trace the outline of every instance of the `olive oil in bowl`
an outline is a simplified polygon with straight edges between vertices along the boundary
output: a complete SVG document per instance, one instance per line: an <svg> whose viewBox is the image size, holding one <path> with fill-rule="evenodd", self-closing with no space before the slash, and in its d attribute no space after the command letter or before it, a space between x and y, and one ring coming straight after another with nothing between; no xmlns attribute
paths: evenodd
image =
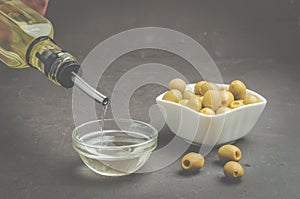
<svg viewBox="0 0 300 199"><path fill-rule="evenodd" d="M92 170L97 173L107 176L121 176L133 173L143 166L150 156L152 151L157 147L157 130L148 124L139 121L131 120L119 120L107 119L103 121L105 125L103 131L98 131L102 121L100 120L86 123L76 128L73 132L73 144L74 148L79 154L83 162Z"/></svg>

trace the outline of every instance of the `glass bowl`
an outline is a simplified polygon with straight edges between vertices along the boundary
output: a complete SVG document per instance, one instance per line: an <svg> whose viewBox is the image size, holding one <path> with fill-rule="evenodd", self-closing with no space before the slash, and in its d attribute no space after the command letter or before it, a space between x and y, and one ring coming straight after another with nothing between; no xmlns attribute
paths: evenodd
<svg viewBox="0 0 300 199"><path fill-rule="evenodd" d="M85 123L75 128L72 134L73 144L74 149L77 151L82 160L90 169L99 174L107 176L124 176L133 173L143 166L150 156L152 152L157 146L157 141L158 133L155 128L148 124L140 121L128 119L104 119L104 126L102 126L102 120L96 120Z"/></svg>

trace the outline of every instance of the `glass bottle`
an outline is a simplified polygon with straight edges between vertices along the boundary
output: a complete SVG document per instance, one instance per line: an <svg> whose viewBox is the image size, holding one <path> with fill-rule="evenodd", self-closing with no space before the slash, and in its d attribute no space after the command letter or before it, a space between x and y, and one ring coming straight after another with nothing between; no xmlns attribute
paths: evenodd
<svg viewBox="0 0 300 199"><path fill-rule="evenodd" d="M45 75L50 80L57 85L67 88L72 88L74 84L91 97L97 101L105 105L108 103L108 98L94 89L83 80L77 74L79 70L80 66L76 58L69 53L63 50L53 41L54 31L51 22L41 15L18 0L0 0L0 60L8 66L12 68L23 68L32 67L37 69Z"/></svg>

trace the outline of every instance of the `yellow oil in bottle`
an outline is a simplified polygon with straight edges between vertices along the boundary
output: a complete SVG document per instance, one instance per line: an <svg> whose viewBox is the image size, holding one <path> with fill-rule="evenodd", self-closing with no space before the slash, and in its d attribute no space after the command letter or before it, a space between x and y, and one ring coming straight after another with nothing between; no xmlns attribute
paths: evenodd
<svg viewBox="0 0 300 199"><path fill-rule="evenodd" d="M16 0L0 0L0 59L8 66L14 68L24 68L29 66L26 62L26 52L30 44L37 38L43 36L48 36L53 39L53 28L51 23L45 18L24 4L20 1Z"/></svg>
<svg viewBox="0 0 300 199"><path fill-rule="evenodd" d="M74 56L67 52L62 50L53 40L54 31L51 22L18 0L0 0L0 60L8 66L12 68L26 68L30 66L45 74L47 78L56 84L70 89L74 84L89 96L93 98L97 101L106 105L108 101L107 97L103 95L90 86L82 79L77 75L80 65Z"/></svg>
<svg viewBox="0 0 300 199"><path fill-rule="evenodd" d="M24 68L31 66L37 69L43 73L54 83L69 88L73 86L73 82L71 72L77 73L79 69L79 64L74 56L64 51L54 43L53 38L54 31L51 22L18 0L0 0L0 60L8 66L12 68Z"/></svg>

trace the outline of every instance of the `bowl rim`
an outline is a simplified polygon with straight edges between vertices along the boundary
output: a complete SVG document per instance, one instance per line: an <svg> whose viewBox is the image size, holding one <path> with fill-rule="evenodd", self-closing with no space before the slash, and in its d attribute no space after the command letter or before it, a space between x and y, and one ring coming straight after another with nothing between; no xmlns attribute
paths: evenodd
<svg viewBox="0 0 300 199"><path fill-rule="evenodd" d="M257 103L250 104L232 109L230 111L219 114L213 115L207 115L200 112L194 110L186 106L182 105L181 104L165 100L162 100L163 95L167 92L168 91L166 91L158 96L156 98L156 102L160 102L173 105L186 109L199 115L200 116L210 118L224 117L224 115L230 114L237 111L244 109L253 107L258 106L264 105L268 102L267 101L263 96L256 92L252 90L248 89L246 89L246 92L250 94L255 94L261 101ZM187 84L186 88L187 90L191 90L196 84L197 83L193 83L191 84ZM228 88L229 86L229 84L218 84L216 85L220 88Z"/></svg>
<svg viewBox="0 0 300 199"><path fill-rule="evenodd" d="M76 133L78 129L82 127L96 122L100 122L102 121L101 119L89 121L82 124L81 124L73 129L72 133L72 137L73 143L80 144L78 145L90 148L103 149L117 150L126 148L131 147L136 147L140 146L145 145L154 141L157 140L158 136L158 132L156 128L149 124L145 122L137 120L129 119L121 119L108 118L104 119L104 124L105 122L106 121L110 121L114 120L123 121L130 121L138 123L144 125L148 127L153 130L153 135L147 141L135 144L128 145L122 146L108 146L98 145L88 144L83 142L79 139L77 138Z"/></svg>

